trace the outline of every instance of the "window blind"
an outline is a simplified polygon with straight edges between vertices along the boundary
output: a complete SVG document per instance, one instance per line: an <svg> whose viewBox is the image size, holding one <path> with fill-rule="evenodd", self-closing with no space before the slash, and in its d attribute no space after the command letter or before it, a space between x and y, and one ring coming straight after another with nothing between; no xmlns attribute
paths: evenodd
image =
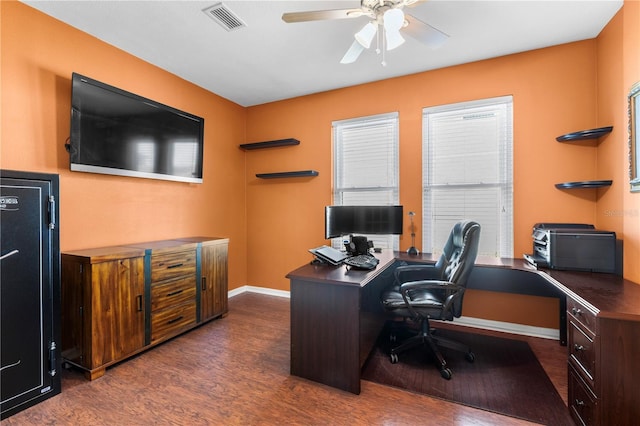
<svg viewBox="0 0 640 426"><path fill-rule="evenodd" d="M333 205L399 205L398 170L398 112L333 122L334 158L334 180ZM368 239L374 242L375 247L399 249L399 236L367 235ZM339 246L343 243L338 239L334 239L333 246Z"/></svg>
<svg viewBox="0 0 640 426"><path fill-rule="evenodd" d="M512 96L482 100L423 109L423 250L427 252L440 253L455 222L466 219L476 220L482 226L479 254L498 257L511 257L513 253L513 238L512 127Z"/></svg>

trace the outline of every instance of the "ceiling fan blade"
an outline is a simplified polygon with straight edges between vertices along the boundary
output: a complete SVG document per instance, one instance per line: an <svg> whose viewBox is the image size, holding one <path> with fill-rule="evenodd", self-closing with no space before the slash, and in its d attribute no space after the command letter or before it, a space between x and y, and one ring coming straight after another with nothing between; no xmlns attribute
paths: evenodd
<svg viewBox="0 0 640 426"><path fill-rule="evenodd" d="M343 57L340 62L342 64L347 64L352 63L356 61L360 55L365 49L358 41L354 41L350 48L348 50Z"/></svg>
<svg viewBox="0 0 640 426"><path fill-rule="evenodd" d="M426 23L423 22L411 15L405 14L405 19L408 23L407 27L401 28L403 32L433 49L440 47L448 39L448 35Z"/></svg>
<svg viewBox="0 0 640 426"><path fill-rule="evenodd" d="M430 0L405 0L404 3L405 6L410 7L414 7L421 4L426 2Z"/></svg>
<svg viewBox="0 0 640 426"><path fill-rule="evenodd" d="M355 18L363 15L363 11L360 9L336 9L332 10L310 11L285 13L282 16L282 20L288 23L293 23L310 21Z"/></svg>

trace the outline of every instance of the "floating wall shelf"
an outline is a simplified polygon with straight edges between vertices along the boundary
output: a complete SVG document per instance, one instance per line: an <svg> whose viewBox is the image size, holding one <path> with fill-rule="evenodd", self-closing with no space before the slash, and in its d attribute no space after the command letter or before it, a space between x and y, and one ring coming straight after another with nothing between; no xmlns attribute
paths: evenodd
<svg viewBox="0 0 640 426"><path fill-rule="evenodd" d="M598 188L611 186L613 180L595 180L593 181L585 181L571 182L559 183L554 186L559 189L570 189L593 188Z"/></svg>
<svg viewBox="0 0 640 426"><path fill-rule="evenodd" d="M599 128L586 130L570 133L556 137L557 142L567 142L583 140L592 139L597 139L611 132L614 126L608 126Z"/></svg>
<svg viewBox="0 0 640 426"><path fill-rule="evenodd" d="M592 129L574 132L559 136L555 139L559 142L568 142L592 139L597 139L611 132L614 126L606 126ZM574 189L595 188L599 188L611 186L613 180L591 180L587 181L557 183L555 186L559 189Z"/></svg>
<svg viewBox="0 0 640 426"><path fill-rule="evenodd" d="M256 174L256 177L263 179L283 178L294 177L314 177L319 175L319 172L314 170L304 170L302 171L276 172L272 173L262 173Z"/></svg>
<svg viewBox="0 0 640 426"><path fill-rule="evenodd" d="M276 147L287 146L299 145L300 141L296 139L292 138L287 138L289 139L284 139L268 141L251 143L241 144L240 147L244 150L250 150Z"/></svg>

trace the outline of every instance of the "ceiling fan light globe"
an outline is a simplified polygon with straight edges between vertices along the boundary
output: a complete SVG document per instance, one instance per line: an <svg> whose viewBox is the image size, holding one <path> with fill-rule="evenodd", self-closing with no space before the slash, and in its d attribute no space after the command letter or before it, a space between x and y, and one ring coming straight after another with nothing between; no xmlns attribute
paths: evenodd
<svg viewBox="0 0 640 426"><path fill-rule="evenodd" d="M397 31L385 31L386 45L386 50L392 50L398 47L404 43L405 39L401 36L400 32L396 30Z"/></svg>
<svg viewBox="0 0 640 426"><path fill-rule="evenodd" d="M355 34L355 39L361 45L365 48L369 48L374 37L377 31L377 27L372 22L368 22L358 33Z"/></svg>
<svg viewBox="0 0 640 426"><path fill-rule="evenodd" d="M397 31L401 29L404 24L405 19L404 12L400 9L390 9L385 11L383 17L383 21L384 27L386 31Z"/></svg>

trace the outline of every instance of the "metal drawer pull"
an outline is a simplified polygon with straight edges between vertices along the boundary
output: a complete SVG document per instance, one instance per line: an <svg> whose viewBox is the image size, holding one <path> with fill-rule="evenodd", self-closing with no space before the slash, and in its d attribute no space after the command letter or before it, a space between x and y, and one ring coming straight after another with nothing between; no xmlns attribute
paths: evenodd
<svg viewBox="0 0 640 426"><path fill-rule="evenodd" d="M169 265L168 264L167 269L171 269L176 268L183 266L183 263L176 263L178 264Z"/></svg>
<svg viewBox="0 0 640 426"><path fill-rule="evenodd" d="M582 345L574 344L574 349L577 351L583 351L587 349Z"/></svg>
<svg viewBox="0 0 640 426"><path fill-rule="evenodd" d="M574 307L572 309L572 314L577 315L581 315L583 313L581 309Z"/></svg>
<svg viewBox="0 0 640 426"><path fill-rule="evenodd" d="M184 316L180 316L171 320L167 321L167 324L171 324L179 321L184 318L182 317Z"/></svg>
<svg viewBox="0 0 640 426"><path fill-rule="evenodd" d="M167 296L168 297L174 296L179 294L183 292L183 289L179 289L181 290L178 290L168 293Z"/></svg>
<svg viewBox="0 0 640 426"><path fill-rule="evenodd" d="M202 277L201 282L201 289L202 291L206 291L207 287L206 282L206 277Z"/></svg>
<svg viewBox="0 0 640 426"><path fill-rule="evenodd" d="M142 311L142 295L139 295L136 297L137 301L137 309L138 311Z"/></svg>
<svg viewBox="0 0 640 426"><path fill-rule="evenodd" d="M576 399L575 401L575 405L579 407L584 407L585 405L584 401Z"/></svg>

